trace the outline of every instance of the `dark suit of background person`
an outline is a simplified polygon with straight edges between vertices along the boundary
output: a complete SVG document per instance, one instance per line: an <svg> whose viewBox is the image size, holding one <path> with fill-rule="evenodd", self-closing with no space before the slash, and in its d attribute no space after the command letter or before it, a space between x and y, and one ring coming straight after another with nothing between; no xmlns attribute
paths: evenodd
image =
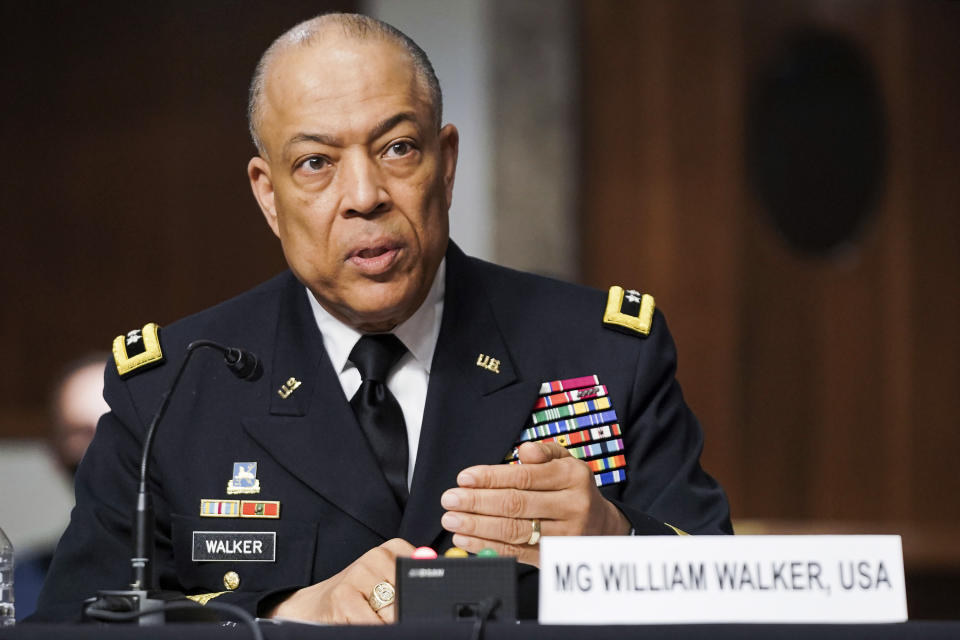
<svg viewBox="0 0 960 640"><path fill-rule="evenodd" d="M129 578L130 516L135 494L141 437L189 342L204 337L250 349L263 359L264 375L256 382L237 381L214 354L196 354L171 404L154 447L153 477L157 515L157 564L161 587L191 594L223 591L223 573L233 569L240 575L240 588L218 597L254 611L258 602L273 591L305 586L336 573L368 549L396 536L443 551L452 544L440 525L440 493L456 484L456 474L467 465L499 463L527 424L542 381L596 374L607 387L624 433L628 480L601 490L623 510L639 533L672 534L663 521L695 534L731 533L727 502L721 489L698 465L703 436L674 379L675 351L662 315L657 311L649 338L625 335L602 326L605 293L502 268L466 257L453 243L448 250L445 307L431 376L419 450L409 501L402 515L362 436L325 351L303 286L288 272L237 298L160 330L166 363L121 381L112 363L107 368L106 396L113 410L103 419L77 479L78 506L58 551L40 606L40 619L79 618L80 602L97 588L122 587ZM278 531L276 562L191 562L191 533L198 530ZM201 498L224 498L235 461L257 461L261 492L249 499L281 501L279 520L199 518ZM475 365L480 352L501 360L499 375ZM535 613L532 571L524 590L526 613ZM292 376L303 384L284 400L276 391Z"/></svg>
<svg viewBox="0 0 960 640"><path fill-rule="evenodd" d="M50 399L50 428L48 446L58 466L69 478L71 485L79 463L93 438L98 420L109 408L103 400L103 363L107 358L106 352L87 355L68 364L54 382ZM23 620L35 611L41 589L54 554L53 545L37 549L16 558L14 580L16 587L16 611L18 620Z"/></svg>

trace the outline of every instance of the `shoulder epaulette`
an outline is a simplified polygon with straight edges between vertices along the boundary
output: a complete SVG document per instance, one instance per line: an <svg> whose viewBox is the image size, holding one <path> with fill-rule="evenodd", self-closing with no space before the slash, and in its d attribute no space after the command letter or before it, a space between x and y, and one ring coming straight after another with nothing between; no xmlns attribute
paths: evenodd
<svg viewBox="0 0 960 640"><path fill-rule="evenodd" d="M632 335L639 334L646 337L650 333L654 316L655 302L653 296L646 294L641 294L635 290L624 290L621 286L610 286L603 322L608 328Z"/></svg>
<svg viewBox="0 0 960 640"><path fill-rule="evenodd" d="M112 350L119 377L124 378L138 371L147 369L162 363L164 358L160 344L158 331L160 327L155 323L148 323L141 329L135 329L124 335L117 336L113 341Z"/></svg>

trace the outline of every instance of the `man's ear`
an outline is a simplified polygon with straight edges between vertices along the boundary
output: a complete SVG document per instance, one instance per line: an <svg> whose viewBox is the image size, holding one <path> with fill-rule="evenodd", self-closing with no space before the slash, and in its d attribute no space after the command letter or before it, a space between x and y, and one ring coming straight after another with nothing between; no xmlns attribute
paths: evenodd
<svg viewBox="0 0 960 640"><path fill-rule="evenodd" d="M278 238L280 234L275 203L275 194L268 162L260 156L255 156L249 161L247 171L253 194L259 205L267 223Z"/></svg>
<svg viewBox="0 0 960 640"><path fill-rule="evenodd" d="M458 158L459 140L459 133L456 127L451 124L447 124L441 130L439 134L439 139L446 203L448 209L452 203L452 197Z"/></svg>

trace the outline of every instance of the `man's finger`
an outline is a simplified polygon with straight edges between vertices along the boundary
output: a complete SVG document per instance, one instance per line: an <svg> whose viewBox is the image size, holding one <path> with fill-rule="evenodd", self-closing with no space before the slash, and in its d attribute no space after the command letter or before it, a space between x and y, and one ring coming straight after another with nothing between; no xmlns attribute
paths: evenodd
<svg viewBox="0 0 960 640"><path fill-rule="evenodd" d="M550 449L550 455L557 455L549 460L552 464L525 463L521 464L480 465L465 469L458 474L457 481L459 487L497 489L513 488L521 490L544 491L558 490L570 487L576 480L575 465L586 465L581 461L571 457L560 445L554 445L564 452L563 455ZM541 443L530 443L539 447ZM529 450L535 450L532 446Z"/></svg>
<svg viewBox="0 0 960 640"><path fill-rule="evenodd" d="M398 556L410 556L414 550L412 546L408 549L400 545L401 541L395 542L389 541L381 545L369 550L354 563L354 569L363 570L378 577L388 575L392 583L395 570L395 563ZM363 585L356 583L358 587Z"/></svg>
<svg viewBox="0 0 960 640"><path fill-rule="evenodd" d="M415 551L415 547L409 542L401 538L393 538L381 544L380 546L392 552L395 557L408 557Z"/></svg>
<svg viewBox="0 0 960 640"><path fill-rule="evenodd" d="M396 557L410 556L414 549L413 545L403 539L395 538L388 541L375 548L370 550L354 563L347 582L352 585L357 597L349 597L349 602L343 604L348 611L347 616L351 623L364 623L368 624L381 622L392 623L395 619L395 606L391 604L374 611L369 600L377 584L387 582L393 585L395 578L395 565Z"/></svg>
<svg viewBox="0 0 960 640"><path fill-rule="evenodd" d="M523 491L512 489L473 489L453 488L441 495L441 505L449 511L461 512L510 518L539 518L562 519L571 514L571 510L577 508L576 504L570 505L571 492L553 491Z"/></svg>
<svg viewBox="0 0 960 640"><path fill-rule="evenodd" d="M396 620L396 602L383 607L376 612L377 614L384 623L393 624Z"/></svg>
<svg viewBox="0 0 960 640"><path fill-rule="evenodd" d="M477 553L484 549L493 549L499 556L516 557L518 561L535 566L539 566L539 545L516 545L459 534L455 534L452 540L456 546L471 553Z"/></svg>
<svg viewBox="0 0 960 640"><path fill-rule="evenodd" d="M440 521L444 529L453 533L516 545L528 544L534 530L532 518L510 518L454 512L446 512ZM555 526L552 520L539 520L541 535L555 535L556 531L550 528Z"/></svg>
<svg viewBox="0 0 960 640"><path fill-rule="evenodd" d="M342 612L342 623L351 624L367 624L371 625L382 624L385 620L378 613L373 611L363 594L358 592L351 596L343 597L338 604Z"/></svg>
<svg viewBox="0 0 960 640"><path fill-rule="evenodd" d="M557 459L565 457L571 457L569 451L563 446L556 442L553 441L549 442L528 442L521 445L518 450L518 455L519 459L522 464L540 464L548 462L553 459Z"/></svg>
<svg viewBox="0 0 960 640"><path fill-rule="evenodd" d="M342 621L351 624L380 624L383 620L372 608L368 600L375 585L384 580L384 570L369 561L369 551L350 567L344 579L330 595L336 610L342 617Z"/></svg>

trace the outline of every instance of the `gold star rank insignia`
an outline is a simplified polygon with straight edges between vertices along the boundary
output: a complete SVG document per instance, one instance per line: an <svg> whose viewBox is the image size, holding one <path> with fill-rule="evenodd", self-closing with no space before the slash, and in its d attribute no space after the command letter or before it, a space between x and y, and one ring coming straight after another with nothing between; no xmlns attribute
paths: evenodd
<svg viewBox="0 0 960 640"><path fill-rule="evenodd" d="M627 334L647 336L651 331L654 314L655 304L653 296L634 290L624 290L621 286L610 286L603 322L607 327Z"/></svg>
<svg viewBox="0 0 960 640"><path fill-rule="evenodd" d="M159 326L155 323L148 323L141 329L135 329L124 335L117 336L113 341L112 350L119 377L124 378L140 370L145 370L162 363L164 359L159 339Z"/></svg>

